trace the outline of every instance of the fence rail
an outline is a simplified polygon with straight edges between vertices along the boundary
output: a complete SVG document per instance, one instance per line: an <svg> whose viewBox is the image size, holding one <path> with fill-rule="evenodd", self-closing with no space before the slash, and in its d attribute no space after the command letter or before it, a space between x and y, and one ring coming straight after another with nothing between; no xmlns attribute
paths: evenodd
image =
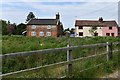
<svg viewBox="0 0 120 80"><path fill-rule="evenodd" d="M41 54L45 53L43 54L48 54L52 52L60 51L64 51L71 50L78 48L87 48L99 46L105 46L108 44L106 43L101 43L99 44L94 44L88 45L76 46L72 46L59 48L48 49L40 50L33 51L23 52L12 53L8 54L0 55L1 58L3 59L9 57L10 58L11 57L24 56L29 56L35 54Z"/></svg>
<svg viewBox="0 0 120 80"><path fill-rule="evenodd" d="M116 45L120 44L120 42L116 42L112 43L107 42L107 43L94 44L88 45L74 46L67 45L67 47L59 48L50 49L40 50L25 52L21 52L8 54L0 55L0 57L4 59L7 58L13 58L19 56L29 56L35 54L40 54L44 53L45 54L49 54L51 52L62 51L60 50L65 51L67 51L67 61L65 61L61 62L48 65L36 67L34 68L27 69L14 72L7 73L5 74L1 74L0 76L7 76L16 74L20 73L25 72L36 70L43 68L51 67L56 66L62 66L67 65L67 69L69 74L71 74L72 68L72 63L73 63L77 62L81 60L90 58L103 55L107 55L107 61L111 59L112 58L112 54L113 52L117 52L120 50L112 50L112 45ZM99 54L97 54L85 57L74 59L72 57L72 50L76 49L77 48L88 48L95 47L98 46L106 46L106 52ZM102 64L98 64L97 66L101 65ZM83 71L85 70L80 70Z"/></svg>

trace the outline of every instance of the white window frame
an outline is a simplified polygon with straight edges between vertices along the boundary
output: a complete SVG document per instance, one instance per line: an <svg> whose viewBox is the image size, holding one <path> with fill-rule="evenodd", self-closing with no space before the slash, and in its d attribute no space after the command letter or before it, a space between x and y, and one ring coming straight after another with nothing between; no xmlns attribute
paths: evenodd
<svg viewBox="0 0 120 80"><path fill-rule="evenodd" d="M32 25L32 27L30 28L35 29L36 27L36 25Z"/></svg>
<svg viewBox="0 0 120 80"><path fill-rule="evenodd" d="M40 31L39 34L39 36L44 36L44 32L42 31Z"/></svg>
<svg viewBox="0 0 120 80"><path fill-rule="evenodd" d="M36 36L36 32L34 31L32 31L31 34L31 36Z"/></svg>
<svg viewBox="0 0 120 80"><path fill-rule="evenodd" d="M51 29L52 27L53 26L49 25L48 24L47 29Z"/></svg>
<svg viewBox="0 0 120 80"><path fill-rule="evenodd" d="M51 36L51 32L46 32L46 36Z"/></svg>

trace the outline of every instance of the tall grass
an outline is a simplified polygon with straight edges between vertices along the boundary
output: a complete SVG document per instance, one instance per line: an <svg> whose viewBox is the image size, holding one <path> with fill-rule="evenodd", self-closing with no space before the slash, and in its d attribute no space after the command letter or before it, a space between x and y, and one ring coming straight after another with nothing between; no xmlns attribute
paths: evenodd
<svg viewBox="0 0 120 80"><path fill-rule="evenodd" d="M68 38L64 37L60 38L62 37L58 38L50 38L52 37L44 38L29 37L21 36L3 36L2 39L2 54L12 53L19 52L30 51L44 49L53 48L66 47L68 43L69 44L74 46L77 45L92 44L99 43L112 42L116 42L120 41L120 38L108 37L102 37L86 38Z"/></svg>
<svg viewBox="0 0 120 80"><path fill-rule="evenodd" d="M43 49L51 48L55 48L64 47L68 44L73 45L71 46L82 45L99 43L112 42L116 42L120 41L120 38L107 37L103 37L85 38L68 38L64 37L58 38L50 38L52 37L44 38L29 37L19 36L21 37L17 36L3 36L3 44L2 48L3 54L8 54L14 52L19 52ZM45 54L33 55L25 57L22 57L10 58L3 60L3 64L2 62L3 68L3 73L6 73L16 71L39 66L48 65L54 63L60 62L62 61L66 61L66 51L60 51L50 54ZM106 71L106 72L110 73L112 69L115 69L118 64L116 60L119 58L115 57L110 63L105 63L107 61L105 61L106 56L101 56L103 57L100 57L84 60L79 63L77 63L73 64L74 69L73 71L73 75L71 76L66 76L69 77L82 77L80 78L94 77L99 76L94 74L94 72L101 71L101 73ZM15 77L26 78L34 77L38 78L43 77L59 77L65 75L66 75L66 66L62 66L64 67L56 67L45 69L41 69L37 71L27 72L21 74L10 76L8 77ZM81 49L75 49L73 52L73 59L83 57L95 54L99 54L107 50L106 49L105 47L94 47L96 48ZM80 73L79 71L89 67L91 67L99 63L103 63L106 65L106 64L109 66L113 65L113 68L102 65L102 67L97 67L93 69L91 69L82 73L82 72ZM115 49L119 46L114 46L114 50Z"/></svg>

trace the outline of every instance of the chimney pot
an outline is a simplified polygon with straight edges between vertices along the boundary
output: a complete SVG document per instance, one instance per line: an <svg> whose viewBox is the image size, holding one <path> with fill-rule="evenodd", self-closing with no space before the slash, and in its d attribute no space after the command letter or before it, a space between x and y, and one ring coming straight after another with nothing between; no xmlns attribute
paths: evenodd
<svg viewBox="0 0 120 80"><path fill-rule="evenodd" d="M60 19L59 11L56 15L56 19Z"/></svg>
<svg viewBox="0 0 120 80"><path fill-rule="evenodd" d="M103 18L101 17L99 17L99 21L102 22L103 22Z"/></svg>

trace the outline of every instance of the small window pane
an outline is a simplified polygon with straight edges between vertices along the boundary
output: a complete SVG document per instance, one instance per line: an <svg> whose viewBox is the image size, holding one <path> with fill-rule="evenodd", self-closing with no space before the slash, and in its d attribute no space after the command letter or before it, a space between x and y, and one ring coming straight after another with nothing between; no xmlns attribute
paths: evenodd
<svg viewBox="0 0 120 80"><path fill-rule="evenodd" d="M53 26L49 25L48 24L47 29L51 29L52 27Z"/></svg>
<svg viewBox="0 0 120 80"><path fill-rule="evenodd" d="M83 32L79 32L79 36L83 36Z"/></svg>
<svg viewBox="0 0 120 80"><path fill-rule="evenodd" d="M110 29L112 29L111 25L109 28Z"/></svg>
<svg viewBox="0 0 120 80"><path fill-rule="evenodd" d="M47 36L51 36L51 32L47 32L46 35Z"/></svg>
<svg viewBox="0 0 120 80"><path fill-rule="evenodd" d="M106 33L106 36L110 36L110 33Z"/></svg>
<svg viewBox="0 0 120 80"><path fill-rule="evenodd" d="M79 29L83 29L83 26L79 26Z"/></svg>
<svg viewBox="0 0 120 80"><path fill-rule="evenodd" d="M35 29L36 27L36 25L32 25L32 29Z"/></svg>
<svg viewBox="0 0 120 80"><path fill-rule="evenodd" d="M98 36L98 33L93 34L96 36Z"/></svg>
<svg viewBox="0 0 120 80"><path fill-rule="evenodd" d="M44 32L41 31L39 34L40 36L44 36Z"/></svg>
<svg viewBox="0 0 120 80"><path fill-rule="evenodd" d="M32 31L31 34L31 36L36 36L36 32Z"/></svg>
<svg viewBox="0 0 120 80"><path fill-rule="evenodd" d="M110 33L112 34L110 35L114 37L114 33Z"/></svg>

